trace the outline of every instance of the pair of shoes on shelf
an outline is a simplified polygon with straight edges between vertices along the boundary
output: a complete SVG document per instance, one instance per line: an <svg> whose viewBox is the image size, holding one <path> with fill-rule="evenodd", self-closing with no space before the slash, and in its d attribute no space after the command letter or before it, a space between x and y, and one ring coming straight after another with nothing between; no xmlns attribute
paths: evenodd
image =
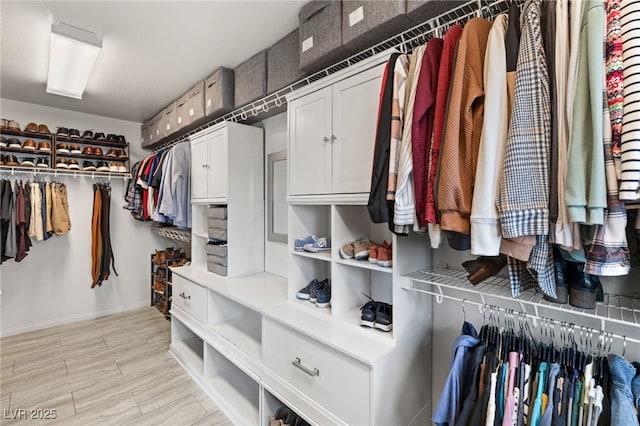
<svg viewBox="0 0 640 426"><path fill-rule="evenodd" d="M598 276L589 274L584 272L584 263L571 261L564 259L559 250L554 249L554 264L556 283L556 298L547 295L543 296L545 300L557 303L564 304L568 303L575 307L585 309L595 309L596 303L604 301L604 294L602 285Z"/></svg>
<svg viewBox="0 0 640 426"><path fill-rule="evenodd" d="M331 251L331 241L329 238L321 237L320 238L315 235L311 235L303 239L296 239L294 243L294 250L298 251L319 252Z"/></svg>
<svg viewBox="0 0 640 426"><path fill-rule="evenodd" d="M286 406L282 406L276 410L273 417L270 418L270 426L309 426L309 423L303 419L292 410Z"/></svg>
<svg viewBox="0 0 640 426"><path fill-rule="evenodd" d="M463 262L462 266L468 273L467 279L474 285L476 285L485 280L498 274L507 264L507 257L503 254L498 256L481 256L476 259Z"/></svg>
<svg viewBox="0 0 640 426"><path fill-rule="evenodd" d="M370 298L370 301L366 303L359 309L362 311L360 325L381 330L387 332L391 331L393 327L392 320L392 305L388 304L389 303L375 301Z"/></svg>
<svg viewBox="0 0 640 426"><path fill-rule="evenodd" d="M330 307L331 295L331 285L329 279L321 280L313 279L308 285L298 291L296 295L297 298L303 300L308 300L313 303L318 307L323 308Z"/></svg>
<svg viewBox="0 0 640 426"><path fill-rule="evenodd" d="M340 257L344 259L354 259L360 261L368 260L371 264L377 264L384 267L392 267L392 244L388 243L385 240L381 245L367 239L358 239L358 240L345 244L340 248L339 253Z"/></svg>

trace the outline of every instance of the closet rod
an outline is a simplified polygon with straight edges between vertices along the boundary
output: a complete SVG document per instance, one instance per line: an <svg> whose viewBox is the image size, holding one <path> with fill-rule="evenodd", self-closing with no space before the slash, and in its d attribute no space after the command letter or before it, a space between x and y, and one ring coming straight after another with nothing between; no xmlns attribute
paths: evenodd
<svg viewBox="0 0 640 426"><path fill-rule="evenodd" d="M412 43L422 39L426 39L427 35L436 34L434 30L441 30L468 17L481 16L489 18L496 14L506 11L510 4L524 5L524 0L471 0L389 38L375 45L338 62L309 76L303 78L277 91L246 105L240 107L222 116L217 117L197 127L164 142L151 150L155 152L184 141L189 141L189 137L205 129L224 121L243 122L249 119L256 119L261 114L283 107L286 103L286 96L292 92L364 60L391 49L405 52L414 47Z"/></svg>
<svg viewBox="0 0 640 426"><path fill-rule="evenodd" d="M37 169L30 169L2 166L0 169L0 176L5 176L8 174L12 176L17 175L46 176L52 176L56 177L61 176L71 176L75 178L80 177L88 177L92 179L100 178L117 179L129 179L132 177L130 173L122 173L102 172L66 170L53 169L49 170Z"/></svg>
<svg viewBox="0 0 640 426"><path fill-rule="evenodd" d="M416 288L411 290L418 292L434 296L438 298L444 298L462 303L463 313L465 304L472 304L478 306L480 313L484 315L488 309L501 312L507 315L513 315L524 318L531 319L534 328L538 327L538 322L547 323L564 327L568 327L575 331L581 331L591 333L598 333L602 336L607 336L621 340L625 342L640 344L640 339L630 338L626 336L602 330L595 329L591 327L586 327L567 321L559 321L555 319L531 314L521 311L516 310L474 301L432 291Z"/></svg>

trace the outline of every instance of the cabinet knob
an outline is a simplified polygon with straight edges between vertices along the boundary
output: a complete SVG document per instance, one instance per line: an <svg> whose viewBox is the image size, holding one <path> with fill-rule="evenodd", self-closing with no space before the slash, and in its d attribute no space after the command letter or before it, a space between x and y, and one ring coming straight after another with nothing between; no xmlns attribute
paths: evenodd
<svg viewBox="0 0 640 426"><path fill-rule="evenodd" d="M337 139L337 137L336 136L332 134L331 137L331 141L333 141Z"/></svg>
<svg viewBox="0 0 640 426"><path fill-rule="evenodd" d="M323 143L324 141L325 143L330 141L330 140L329 138L325 136L323 139Z"/></svg>
<svg viewBox="0 0 640 426"><path fill-rule="evenodd" d="M202 168L206 168L206 164L202 164Z"/></svg>

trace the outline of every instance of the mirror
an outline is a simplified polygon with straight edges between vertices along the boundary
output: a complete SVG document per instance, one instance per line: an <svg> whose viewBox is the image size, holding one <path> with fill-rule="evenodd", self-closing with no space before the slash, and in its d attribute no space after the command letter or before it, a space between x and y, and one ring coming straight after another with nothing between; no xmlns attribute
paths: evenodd
<svg viewBox="0 0 640 426"><path fill-rule="evenodd" d="M287 154L285 150L277 153L268 154L267 159L267 241L286 243L288 230L288 219L286 198L287 188Z"/></svg>

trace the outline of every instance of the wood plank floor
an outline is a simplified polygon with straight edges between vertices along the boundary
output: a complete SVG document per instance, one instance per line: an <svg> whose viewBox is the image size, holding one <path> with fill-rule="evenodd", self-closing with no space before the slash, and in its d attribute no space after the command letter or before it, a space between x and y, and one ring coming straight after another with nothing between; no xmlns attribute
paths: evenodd
<svg viewBox="0 0 640 426"><path fill-rule="evenodd" d="M1 372L0 377L0 424L103 425L231 425L229 421L167 352L170 342L170 323L155 308L150 307L0 339ZM25 409L28 418L32 409L56 409L56 420L10 419L17 409Z"/></svg>

